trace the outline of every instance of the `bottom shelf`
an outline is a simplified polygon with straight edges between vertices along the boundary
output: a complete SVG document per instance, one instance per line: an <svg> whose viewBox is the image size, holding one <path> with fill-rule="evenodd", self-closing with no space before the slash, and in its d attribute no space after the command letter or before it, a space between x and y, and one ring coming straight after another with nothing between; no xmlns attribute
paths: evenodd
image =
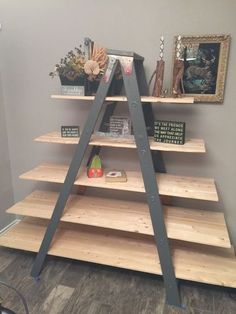
<svg viewBox="0 0 236 314"><path fill-rule="evenodd" d="M161 269L153 237L149 236L100 228L84 226L62 222L58 228L49 252L50 255L65 257L85 261L145 272L156 274L161 274ZM172 253L173 261L177 278L206 283L236 288L236 261L233 250L174 241L172 243ZM47 220L31 218L26 218L0 236L0 245L2 246L34 252L38 252L47 224Z"/></svg>

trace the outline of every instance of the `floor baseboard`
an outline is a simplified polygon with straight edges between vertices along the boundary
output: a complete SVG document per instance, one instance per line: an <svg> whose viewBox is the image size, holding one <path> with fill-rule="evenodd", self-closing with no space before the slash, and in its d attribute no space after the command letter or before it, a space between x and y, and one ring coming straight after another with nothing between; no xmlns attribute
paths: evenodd
<svg viewBox="0 0 236 314"><path fill-rule="evenodd" d="M18 223L20 223L18 222L22 219L16 219L14 220L9 224L7 226L0 230L0 235L5 233L6 232L12 227Z"/></svg>

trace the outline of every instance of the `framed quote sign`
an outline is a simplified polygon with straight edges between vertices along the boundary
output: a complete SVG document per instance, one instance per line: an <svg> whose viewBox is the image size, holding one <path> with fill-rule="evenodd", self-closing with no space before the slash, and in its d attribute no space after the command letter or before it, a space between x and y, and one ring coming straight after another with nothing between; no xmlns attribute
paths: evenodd
<svg viewBox="0 0 236 314"><path fill-rule="evenodd" d="M156 120L154 124L154 139L157 143L158 142L183 145L185 142L185 122L168 121Z"/></svg>

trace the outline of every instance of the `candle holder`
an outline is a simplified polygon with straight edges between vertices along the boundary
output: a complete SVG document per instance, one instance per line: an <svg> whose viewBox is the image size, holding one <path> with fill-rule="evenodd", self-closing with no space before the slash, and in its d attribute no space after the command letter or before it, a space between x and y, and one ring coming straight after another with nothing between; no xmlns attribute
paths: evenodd
<svg viewBox="0 0 236 314"><path fill-rule="evenodd" d="M184 69L184 62L182 58L181 60L182 54L182 45L181 36L178 36L176 42L176 58L174 62L173 75L173 80L172 93L173 97L181 97L181 96L184 91L183 81Z"/></svg>
<svg viewBox="0 0 236 314"><path fill-rule="evenodd" d="M165 37L161 36L160 41L160 55L159 53L160 60L158 60L156 64L156 68L153 73L151 77L149 82L149 86L150 86L153 79L155 78L152 92L152 96L157 97L161 97L162 93L163 81L164 75L164 71L165 63L163 59L164 53L164 38Z"/></svg>

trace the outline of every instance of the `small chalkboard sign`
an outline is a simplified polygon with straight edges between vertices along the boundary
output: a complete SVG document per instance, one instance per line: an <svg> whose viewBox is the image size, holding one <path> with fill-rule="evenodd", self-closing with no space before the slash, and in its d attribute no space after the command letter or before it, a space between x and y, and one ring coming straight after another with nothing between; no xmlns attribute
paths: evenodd
<svg viewBox="0 0 236 314"><path fill-rule="evenodd" d="M79 135L79 126L61 126L61 137L79 137L80 133Z"/></svg>
<svg viewBox="0 0 236 314"><path fill-rule="evenodd" d="M154 140L157 142L169 143L174 144L178 144L183 145L185 142L185 122L167 121L163 121L159 120L154 122Z"/></svg>

